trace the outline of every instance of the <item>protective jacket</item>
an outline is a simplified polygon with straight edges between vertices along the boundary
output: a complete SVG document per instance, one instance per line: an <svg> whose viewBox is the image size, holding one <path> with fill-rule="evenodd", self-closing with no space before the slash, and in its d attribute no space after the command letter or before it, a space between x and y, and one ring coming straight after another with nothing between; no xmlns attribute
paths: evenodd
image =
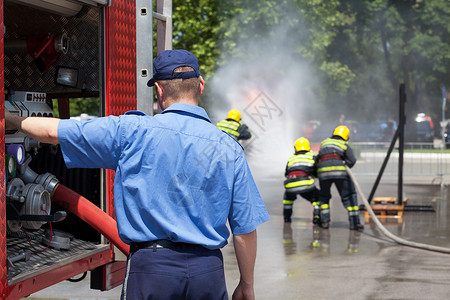
<svg viewBox="0 0 450 300"><path fill-rule="evenodd" d="M302 193L311 190L315 188L313 176L316 174L315 169L315 159L314 155L312 151L300 151L293 154L289 159L286 168L285 175L287 178L284 182L285 187L286 191L294 193Z"/></svg>
<svg viewBox="0 0 450 300"><path fill-rule="evenodd" d="M347 178L348 175L345 166L345 164L351 168L356 162L356 158L352 150L347 141L338 136L334 135L333 136L322 141L320 151L316 158L317 173L320 180L341 179Z"/></svg>
<svg viewBox="0 0 450 300"><path fill-rule="evenodd" d="M233 136L236 140L246 140L251 138L251 134L247 126L246 125L236 121L232 119L226 119L217 123L217 127L222 130Z"/></svg>

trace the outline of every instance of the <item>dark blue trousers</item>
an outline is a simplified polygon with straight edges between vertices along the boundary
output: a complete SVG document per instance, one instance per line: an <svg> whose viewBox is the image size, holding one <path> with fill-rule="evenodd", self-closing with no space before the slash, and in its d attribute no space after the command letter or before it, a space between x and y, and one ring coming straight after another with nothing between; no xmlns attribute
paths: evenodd
<svg viewBox="0 0 450 300"><path fill-rule="evenodd" d="M130 254L128 258L126 274L123 285L121 299L138 300L145 299L172 300L216 300L228 300L223 264L223 258L220 250L210 250L200 247L182 249L160 248L140 249Z"/></svg>
<svg viewBox="0 0 450 300"><path fill-rule="evenodd" d="M358 204L357 195L355 187L353 182L349 176L345 177L347 178L339 179L320 180L320 188L319 197L320 205L329 204L331 197L331 187L334 182L341 198L341 200L345 208L352 206L357 206Z"/></svg>

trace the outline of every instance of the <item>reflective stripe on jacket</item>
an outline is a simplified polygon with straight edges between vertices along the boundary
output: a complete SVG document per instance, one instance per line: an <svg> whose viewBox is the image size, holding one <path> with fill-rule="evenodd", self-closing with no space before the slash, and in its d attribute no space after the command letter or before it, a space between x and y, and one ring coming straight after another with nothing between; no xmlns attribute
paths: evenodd
<svg viewBox="0 0 450 300"><path fill-rule="evenodd" d="M240 135L238 131L238 129L240 125L240 123L232 120L228 120L226 119L217 123L217 127L222 130L230 134L236 138L238 138Z"/></svg>
<svg viewBox="0 0 450 300"><path fill-rule="evenodd" d="M306 171L310 171L310 170L314 165L315 161L314 160L314 155L312 151L310 151L303 154L293 154L289 159L287 165L287 170L288 172L296 170Z"/></svg>
<svg viewBox="0 0 450 300"><path fill-rule="evenodd" d="M348 162L352 166L356 161L350 148L347 141L337 138L328 138L322 141L320 150L316 160L317 162L317 170L318 176L320 180L335 179L340 179L345 178L348 176L345 165L345 162ZM350 159L347 159L347 151L350 149L351 155Z"/></svg>
<svg viewBox="0 0 450 300"><path fill-rule="evenodd" d="M285 174L287 178L284 182L284 185L287 191L300 193L303 192L308 191L314 188L314 180L310 175L314 173L315 167L315 158L313 152L311 151L306 152L302 151L302 152L294 154L289 158L286 168L286 172Z"/></svg>

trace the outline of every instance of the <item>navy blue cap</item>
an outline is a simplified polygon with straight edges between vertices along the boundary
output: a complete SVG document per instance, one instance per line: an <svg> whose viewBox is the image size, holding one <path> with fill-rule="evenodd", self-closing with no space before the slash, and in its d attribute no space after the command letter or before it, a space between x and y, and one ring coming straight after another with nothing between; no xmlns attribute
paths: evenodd
<svg viewBox="0 0 450 300"><path fill-rule="evenodd" d="M158 55L155 59L153 63L153 77L148 81L147 85L150 87L154 85L155 81L160 80L168 80L181 78L186 79L200 76L199 66L197 58L193 54L188 51L184 50L165 50ZM181 72L174 72L174 70L179 67L189 67L193 68L193 71Z"/></svg>

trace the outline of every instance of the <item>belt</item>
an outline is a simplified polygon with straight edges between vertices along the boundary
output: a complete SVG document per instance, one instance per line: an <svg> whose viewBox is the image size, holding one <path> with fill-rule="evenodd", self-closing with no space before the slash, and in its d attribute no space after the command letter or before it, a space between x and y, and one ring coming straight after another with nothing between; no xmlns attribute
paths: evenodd
<svg viewBox="0 0 450 300"><path fill-rule="evenodd" d="M288 177L309 177L309 175L304 171L292 171L288 173Z"/></svg>
<svg viewBox="0 0 450 300"><path fill-rule="evenodd" d="M335 153L330 153L332 154L324 154L324 155L320 157L319 162L321 162L325 160L332 159L336 159L343 160L343 159L340 155Z"/></svg>
<svg viewBox="0 0 450 300"><path fill-rule="evenodd" d="M149 241L143 242L132 242L130 246L130 251L131 253L136 251L140 249L151 249L162 248L179 249L200 248L207 249L200 245L180 242L175 242L168 240L164 239L160 239L160 240Z"/></svg>

